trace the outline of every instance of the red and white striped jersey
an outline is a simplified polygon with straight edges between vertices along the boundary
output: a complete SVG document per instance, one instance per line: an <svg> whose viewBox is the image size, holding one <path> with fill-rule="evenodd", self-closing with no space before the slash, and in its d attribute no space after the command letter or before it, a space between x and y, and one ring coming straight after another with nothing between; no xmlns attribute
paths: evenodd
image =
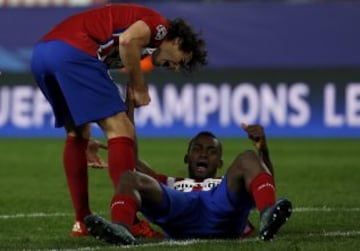
<svg viewBox="0 0 360 251"><path fill-rule="evenodd" d="M171 177L163 175L157 175L157 177L158 181L176 190L184 192L201 191L208 191L219 185L222 179L223 178L209 178L202 180L197 180L189 178L179 178Z"/></svg>
<svg viewBox="0 0 360 251"><path fill-rule="evenodd" d="M92 9L72 16L57 25L47 34L41 39L42 41L55 40L61 40L85 52L90 55L95 56L110 66L117 67L121 66L118 49L118 36L134 23L140 20L144 22L149 26L151 33L151 37L150 42L143 52L143 56L150 54L154 51L148 48L157 48L164 39L167 33L169 24L165 17L153 10L139 5L131 4L114 4Z"/></svg>

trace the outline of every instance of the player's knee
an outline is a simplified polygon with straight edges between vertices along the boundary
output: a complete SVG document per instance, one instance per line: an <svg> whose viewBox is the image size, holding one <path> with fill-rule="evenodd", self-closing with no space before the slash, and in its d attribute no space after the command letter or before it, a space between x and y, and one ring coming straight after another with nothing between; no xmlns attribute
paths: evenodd
<svg viewBox="0 0 360 251"><path fill-rule="evenodd" d="M242 173L254 172L255 171L261 167L259 156L252 150L247 150L237 156L236 161L236 166L238 170Z"/></svg>
<svg viewBox="0 0 360 251"><path fill-rule="evenodd" d="M152 178L146 175L142 174L138 172L131 171L127 171L122 174L118 184L117 192L131 192L136 191L140 192L147 189L152 186L153 182L154 183Z"/></svg>
<svg viewBox="0 0 360 251"><path fill-rule="evenodd" d="M138 190L139 192L148 191L152 191L155 189L160 188L160 187L157 180L156 181L153 177L140 173L138 173L137 178L137 182L136 180Z"/></svg>
<svg viewBox="0 0 360 251"><path fill-rule="evenodd" d="M86 124L82 126L81 125L80 133L82 138L89 139L91 135L91 129L90 124Z"/></svg>
<svg viewBox="0 0 360 251"><path fill-rule="evenodd" d="M76 126L72 123L67 123L65 126L65 128L67 135L73 137L77 137L85 139L89 139L91 135L91 131L90 124L85 124L81 126Z"/></svg>
<svg viewBox="0 0 360 251"><path fill-rule="evenodd" d="M135 137L135 130L134 126L131 122L127 116L125 112L121 112L117 114L99 121L99 124L108 139L116 137L122 137L120 136L128 137L134 139Z"/></svg>
<svg viewBox="0 0 360 251"><path fill-rule="evenodd" d="M258 156L254 150L247 150L238 155L241 156L242 159L247 160L253 160L258 159Z"/></svg>
<svg viewBox="0 0 360 251"><path fill-rule="evenodd" d="M120 178L117 188L117 192L125 192L129 191L138 190L138 180L136 172L135 172L128 170L129 171L125 171Z"/></svg>

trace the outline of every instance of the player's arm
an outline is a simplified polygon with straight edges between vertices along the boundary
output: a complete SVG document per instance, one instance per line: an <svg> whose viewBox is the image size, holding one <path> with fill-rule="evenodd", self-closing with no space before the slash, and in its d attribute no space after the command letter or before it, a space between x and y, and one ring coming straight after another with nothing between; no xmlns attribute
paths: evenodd
<svg viewBox="0 0 360 251"><path fill-rule="evenodd" d="M166 181L167 177L161 174L156 173L150 166L149 164L139 158L138 153L138 146L137 141L135 138L135 142L136 162L136 170L140 172L144 173L150 176L151 176L161 182L162 182ZM133 123L135 127L134 115L135 107L134 101L133 90L132 86L127 86L126 98L127 110L127 115L132 123Z"/></svg>
<svg viewBox="0 0 360 251"><path fill-rule="evenodd" d="M133 24L125 31L119 36L119 55L125 68L126 68L129 76L129 81L132 86L134 91L135 105L138 106L147 105L150 101L150 97L145 83L144 76L141 70L140 63L141 59L141 55L143 48L149 44L151 37L151 31L149 26L143 21L139 20Z"/></svg>
<svg viewBox="0 0 360 251"><path fill-rule="evenodd" d="M156 172L151 168L149 164L144 161L140 159L137 159L136 168L137 171L148 175L154 178L158 181L164 184L168 184L167 183L168 176L164 175L165 174L160 174Z"/></svg>
<svg viewBox="0 0 360 251"><path fill-rule="evenodd" d="M241 123L241 126L245 131L248 135L249 138L252 142L254 146L257 150L259 155L264 163L274 177L274 170L270 157L268 146L267 146L265 133L263 127L260 125L248 125L245 123Z"/></svg>
<svg viewBox="0 0 360 251"><path fill-rule="evenodd" d="M157 173L151 168L149 164L139 158L138 157L136 165L136 169L137 171L148 175L156 179Z"/></svg>

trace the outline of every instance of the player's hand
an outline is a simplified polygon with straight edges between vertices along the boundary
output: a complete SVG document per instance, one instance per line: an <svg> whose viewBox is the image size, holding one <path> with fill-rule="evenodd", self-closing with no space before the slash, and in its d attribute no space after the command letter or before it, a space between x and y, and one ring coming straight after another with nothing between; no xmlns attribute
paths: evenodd
<svg viewBox="0 0 360 251"><path fill-rule="evenodd" d="M245 123L241 123L241 126L247 134L249 139L250 139L257 150L262 150L267 148L266 144L266 140L264 130L262 126L260 125L249 125Z"/></svg>
<svg viewBox="0 0 360 251"><path fill-rule="evenodd" d="M99 169L108 168L108 163L103 160L98 154L99 149L107 149L107 146L99 141L91 139L90 139L88 144L86 152L88 167L93 168Z"/></svg>
<svg viewBox="0 0 360 251"><path fill-rule="evenodd" d="M133 95L135 106L136 107L144 106L149 104L151 100L150 96L149 95L148 89L146 85L142 85L144 86L133 86L132 91L133 91Z"/></svg>

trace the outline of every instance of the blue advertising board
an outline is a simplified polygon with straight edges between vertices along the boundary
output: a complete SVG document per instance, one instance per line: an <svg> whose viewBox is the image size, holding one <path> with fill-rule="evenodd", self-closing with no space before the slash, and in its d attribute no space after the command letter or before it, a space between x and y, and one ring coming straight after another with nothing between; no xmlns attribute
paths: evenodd
<svg viewBox="0 0 360 251"><path fill-rule="evenodd" d="M269 136L276 137L307 137L326 138L360 137L360 74L356 71L343 70L335 71L295 71L291 73L287 71L256 71L252 72L233 70L206 71L194 77L183 76L171 79L172 74L156 73L149 76L149 88L152 101L150 105L137 110L135 118L138 134L142 137L177 137L190 136L201 130L210 130L223 137L230 137L243 136L239 126L243 122L251 124L259 123L265 127ZM53 129L54 119L50 107L37 87L23 83L15 85L0 85L0 137L56 137L64 135L63 129ZM95 136L103 136L100 130L95 124L93 130Z"/></svg>

